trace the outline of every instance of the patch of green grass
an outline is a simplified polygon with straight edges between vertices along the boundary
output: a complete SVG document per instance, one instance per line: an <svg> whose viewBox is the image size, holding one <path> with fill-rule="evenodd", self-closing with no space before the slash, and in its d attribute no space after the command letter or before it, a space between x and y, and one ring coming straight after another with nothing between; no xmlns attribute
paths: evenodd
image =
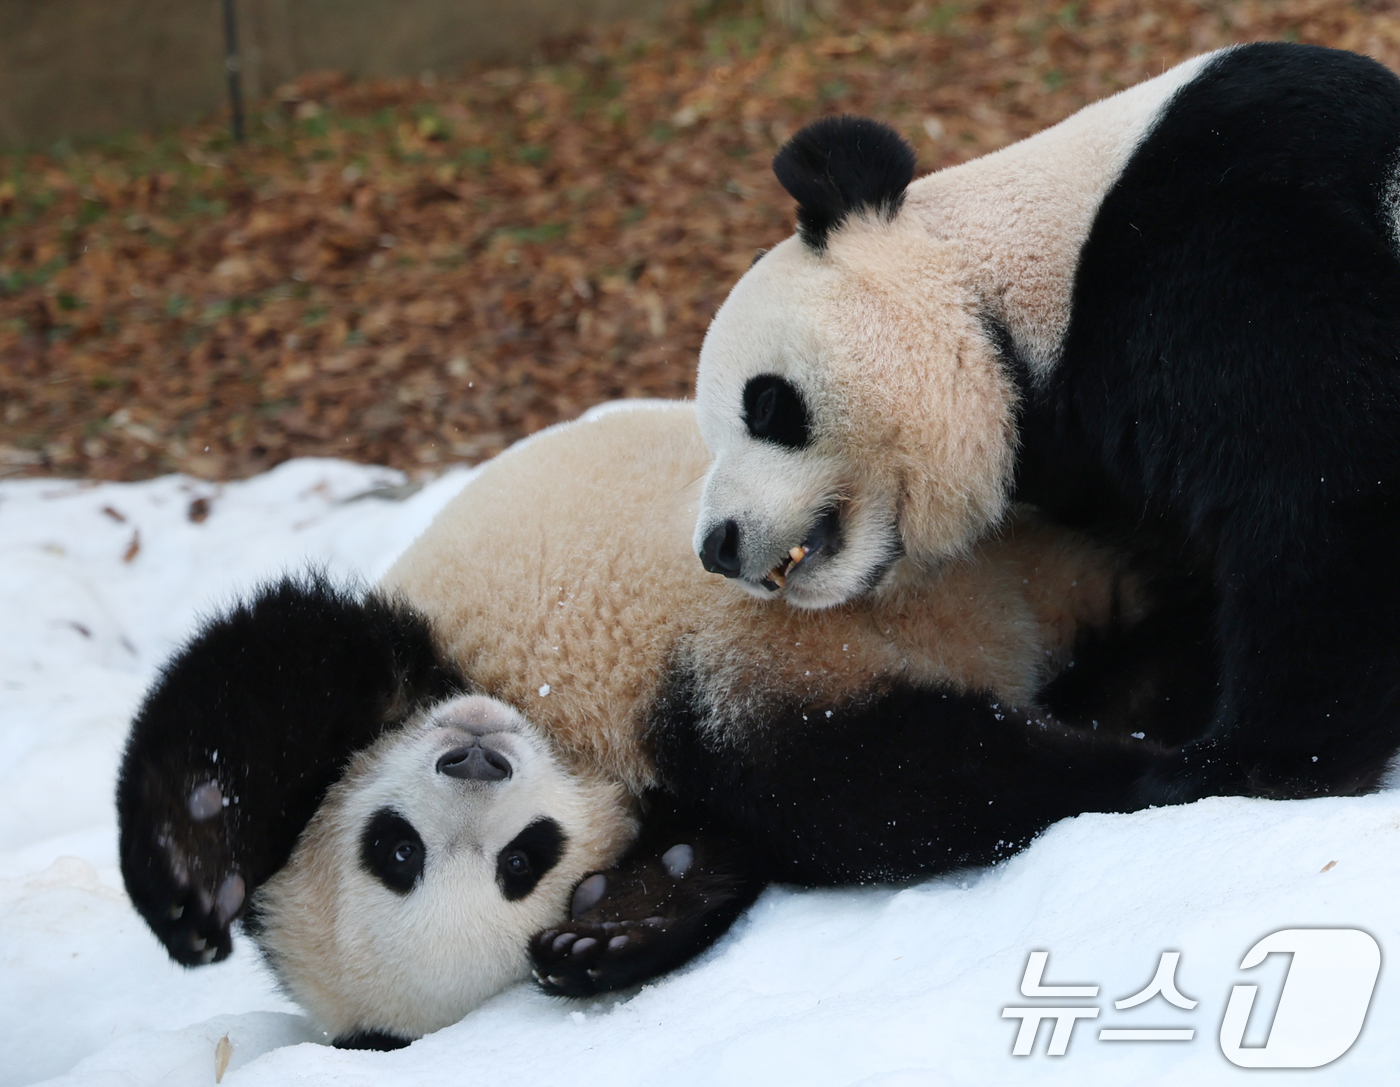
<svg viewBox="0 0 1400 1087"><path fill-rule="evenodd" d="M504 235L516 241L531 243L539 243L554 240L564 236L567 232L568 228L567 224L551 223L546 223L530 227L513 228L503 231Z"/></svg>

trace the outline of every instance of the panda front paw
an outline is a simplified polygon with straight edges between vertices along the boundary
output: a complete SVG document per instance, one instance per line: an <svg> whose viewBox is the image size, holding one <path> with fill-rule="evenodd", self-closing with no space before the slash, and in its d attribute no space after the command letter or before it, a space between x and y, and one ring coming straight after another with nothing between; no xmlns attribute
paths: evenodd
<svg viewBox="0 0 1400 1087"><path fill-rule="evenodd" d="M217 784L208 780L191 789L178 810L159 812L156 805L123 813L121 860L125 884L135 906L174 960L188 967L225 960L232 951L231 923L244 907L248 890L246 878L233 863L226 845L225 811L222 794Z"/></svg>
<svg viewBox="0 0 1400 1087"><path fill-rule="evenodd" d="M632 986L679 967L713 943L757 896L765 882L752 874L748 853L735 839L704 830L685 842L644 841L613 869L591 875L580 882L573 895L570 921L534 937L529 946L536 979L545 991L558 995L580 997Z"/></svg>
<svg viewBox="0 0 1400 1087"><path fill-rule="evenodd" d="M546 992L559 996L584 997L637 984L663 973L672 966L676 922L662 917L652 917L637 921L572 922L537 935L532 941L530 950L537 982Z"/></svg>

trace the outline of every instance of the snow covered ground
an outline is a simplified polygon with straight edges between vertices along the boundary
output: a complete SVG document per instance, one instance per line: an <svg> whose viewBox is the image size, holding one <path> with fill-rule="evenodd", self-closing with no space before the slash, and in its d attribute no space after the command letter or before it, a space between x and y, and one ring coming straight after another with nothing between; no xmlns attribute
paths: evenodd
<svg viewBox="0 0 1400 1087"><path fill-rule="evenodd" d="M1088 815L1056 825L1025 853L998 867L908 886L814 893L772 888L732 933L698 963L641 991L579 1004L551 1000L525 985L504 993L456 1025L396 1053L337 1052L273 986L245 946L224 964L188 972L172 965L126 901L117 866L112 789L128 718L159 663L189 632L196 618L262 578L315 561L334 573L375 579L468 477L460 470L405 498L395 472L329 461L298 460L244 483L213 485L176 477L127 485L18 480L0 484L0 1087L38 1082L141 1087L214 1083L215 1044L227 1033L233 1052L224 1084L635 1084L914 1085L1032 1083L1091 1085L1248 1083L1252 1077L1320 1083L1387 1083L1400 1063L1400 978L1383 965L1360 1039L1337 1061L1316 1071L1256 1072L1228 1063L1217 1039L1233 985L1260 986L1244 1044L1262 1045L1289 966L1281 954L1246 972L1239 963L1254 942L1274 931L1302 927L1365 929L1387 955L1400 950L1400 794L1287 803L1224 799L1124 816ZM1002 1010L1040 1005L1098 1007L1098 1017L1075 1022L1065 1056L1046 1056L1052 1023L1042 1023L1032 1056L1012 1055L1020 1023ZM1292 1041L1305 1043L1347 996L1296 968ZM1199 1003L1189 1012L1157 998L1122 1012L1113 1003L1145 989L1165 951L1180 952L1176 986ZM1019 992L1030 952L1049 951L1042 985L1098 985L1094 997L1027 998ZM1195 1028L1191 1041L1099 1041L1100 1028ZM191 503L204 499L208 517L191 520Z"/></svg>

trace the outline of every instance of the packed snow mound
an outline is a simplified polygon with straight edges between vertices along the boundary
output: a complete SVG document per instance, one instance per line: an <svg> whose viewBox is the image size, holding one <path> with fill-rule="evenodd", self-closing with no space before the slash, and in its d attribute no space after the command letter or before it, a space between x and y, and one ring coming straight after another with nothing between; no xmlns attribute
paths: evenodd
<svg viewBox="0 0 1400 1087"><path fill-rule="evenodd" d="M550 999L525 985L505 992L455 1025L395 1053L339 1052L273 985L245 942L225 964L188 971L173 965L127 902L118 873L112 791L128 720L160 664L192 631L197 620L263 580L313 564L339 578L373 582L470 476L458 470L416 491L390 470L304 459L245 482L214 485L175 476L133 485L24 480L0 483L0 1066L0 1087L38 1082L141 1087L213 1084L220 1040L227 1036L225 1085L377 1084L699 1084L904 1085L1243 1083L1260 1074L1227 1062L1218 1037L1234 986L1259 986L1242 1045L1263 1047L1289 971L1286 954L1241 971L1244 954L1265 935L1290 928L1365 929L1386 954L1400 946L1400 793L1285 803L1228 798L1122 816L1086 815L1056 825L1024 853L990 870L965 872L911 886L812 892L773 887L715 949L682 971L636 991L579 1003ZM1400 1062L1396 981L1383 965L1359 1040L1306 1082L1385 1083ZM1056 1020L1041 1022L1030 1056L1013 1055L1024 1013L1003 1010L1075 1006L1064 1056L1047 1056ZM1195 1008L1176 1007L1160 996L1120 1011L1116 1002L1148 989L1165 952L1179 952L1174 983ZM1041 985L1098 989L1094 996L1023 996L1030 952L1049 952ZM1100 1041L1101 1029L1194 1029L1191 1040ZM1282 999L1338 1003L1292 987Z"/></svg>

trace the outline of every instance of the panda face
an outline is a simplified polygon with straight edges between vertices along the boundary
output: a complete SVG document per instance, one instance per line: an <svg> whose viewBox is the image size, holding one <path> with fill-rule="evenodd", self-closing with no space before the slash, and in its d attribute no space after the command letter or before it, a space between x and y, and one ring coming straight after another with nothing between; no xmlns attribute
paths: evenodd
<svg viewBox="0 0 1400 1087"><path fill-rule="evenodd" d="M538 731L506 704L478 695L443 701L421 719L385 737L357 757L318 811L285 868L258 892L254 933L283 986L337 1037L365 1034L408 1040L457 1021L473 1007L528 973L527 942L533 934L564 919L571 890L587 872L609 864L635 834L626 804L618 788L582 778L561 766Z"/></svg>
<svg viewBox="0 0 1400 1087"><path fill-rule="evenodd" d="M702 433L714 459L704 490L693 545L708 570L730 577L754 595L814 609L839 604L876 588L902 555L930 565L963 551L1005 512L1012 461L1014 392L964 282L967 278L958 252L933 238L909 217L854 216L828 235L821 250L792 237L758 260L736 286L714 319L701 351L696 402Z"/></svg>

